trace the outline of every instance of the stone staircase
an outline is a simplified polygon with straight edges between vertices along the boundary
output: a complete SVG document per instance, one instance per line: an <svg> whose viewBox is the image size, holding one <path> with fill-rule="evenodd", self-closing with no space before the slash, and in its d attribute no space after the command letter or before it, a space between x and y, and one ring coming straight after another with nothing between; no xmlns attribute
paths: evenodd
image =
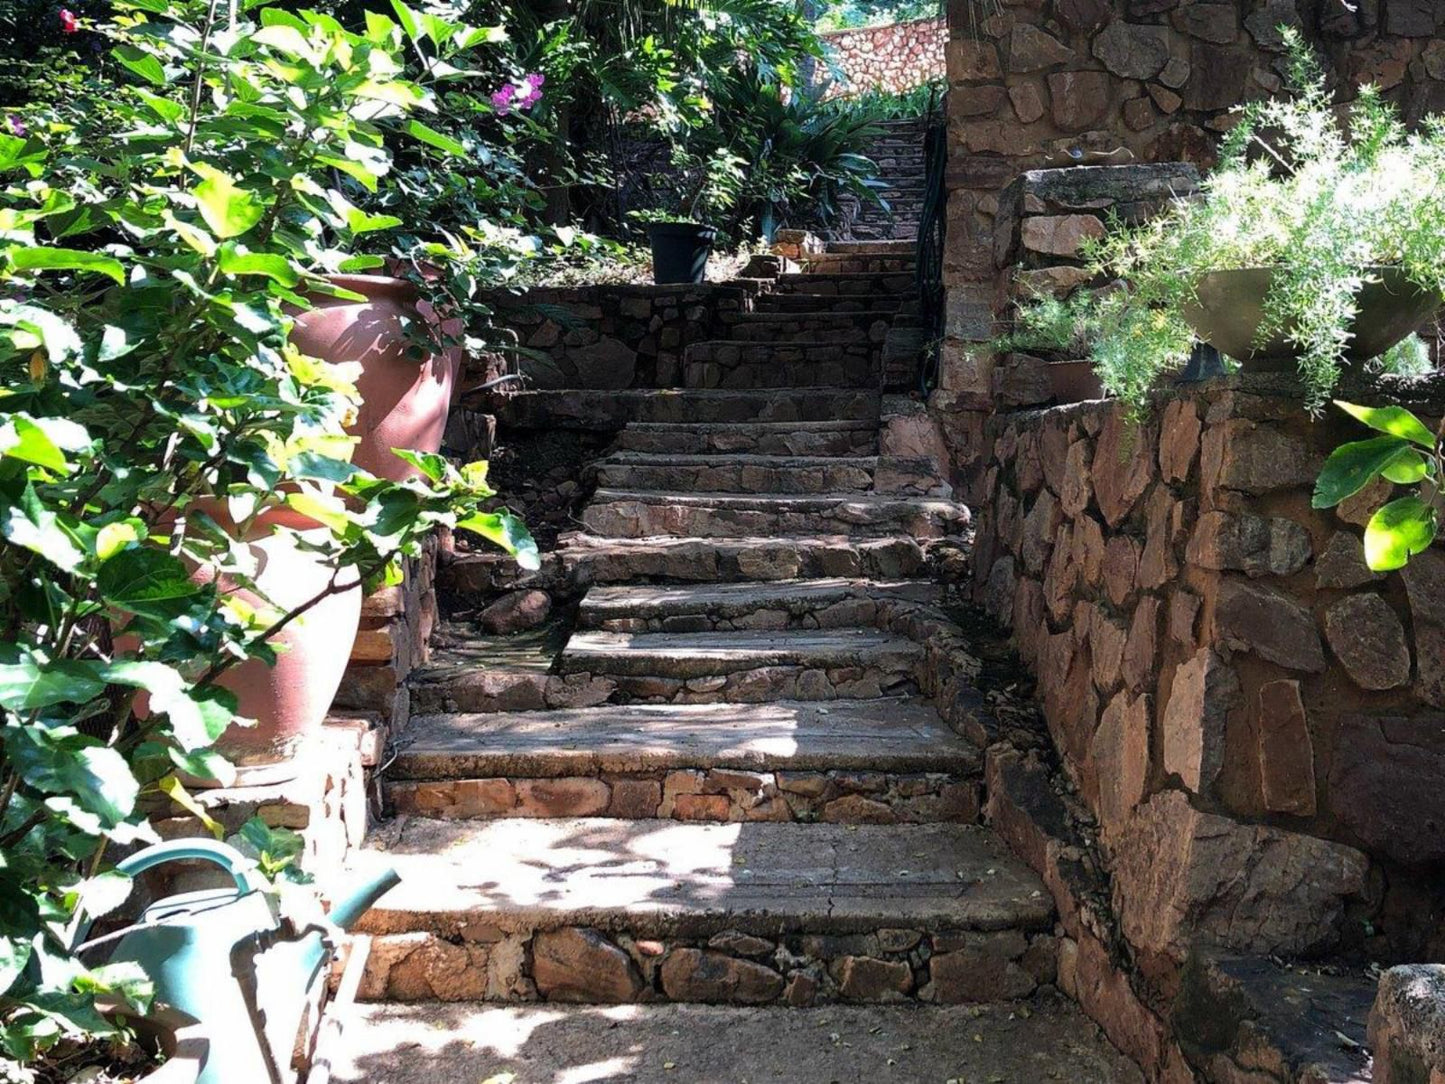
<svg viewBox="0 0 1445 1084"><path fill-rule="evenodd" d="M921 218L925 184L924 137L926 123L922 118L881 122L879 134L865 152L879 167L878 179L884 184L879 193L888 206L882 207L870 201L851 206L845 211L843 227L838 232L838 239L860 241L916 238Z"/></svg>
<svg viewBox="0 0 1445 1084"><path fill-rule="evenodd" d="M673 1006L721 1005L737 1015L765 1005L775 1036L792 1013L871 1012L848 1020L859 1057L891 1066L917 1056L879 1045L917 1025L903 1003L976 1006L927 1036L929 1064L970 1065L978 1014L1070 1022L1072 1040L1041 1053L1019 1037L1017 1074L986 1079L1134 1081L1140 1078L1072 1007L1037 993L1055 982L1054 906L1041 880L982 824L984 729L963 724L977 702L962 638L928 569L929 551L965 534L969 520L932 460L881 454L883 359L876 327L914 306L907 251L846 243L817 256L739 316L731 339L689 346L682 389L617 393L609 406L630 418L611 451L590 469L596 493L550 563L562 580L585 588L565 643L539 667L506 673L480 644L443 649L411 688L414 720L384 779L394 818L375 832L359 864L393 863L403 879L363 921L373 943L361 994L384 1005L362 1010L371 1079L437 1080L435 1071L406 1075L385 1037L413 1002L474 1002L448 1025L458 1037L504 1003L524 1030L528 1002L642 1005L628 1020L644 1030L670 1018L726 1036L727 1020L758 1027L755 1017L659 1016ZM640 1061L633 1072L579 1079L722 1081L838 1079L792 1063L768 1075L739 1048L716 1064ZM600 1016L580 1017L580 1057L598 1058L609 1040ZM456 1079L483 1079L505 1060L473 1064L437 1056ZM469 559L461 555L448 572L453 589L467 588ZM799 1056L827 1041L823 1032L793 1037Z"/></svg>

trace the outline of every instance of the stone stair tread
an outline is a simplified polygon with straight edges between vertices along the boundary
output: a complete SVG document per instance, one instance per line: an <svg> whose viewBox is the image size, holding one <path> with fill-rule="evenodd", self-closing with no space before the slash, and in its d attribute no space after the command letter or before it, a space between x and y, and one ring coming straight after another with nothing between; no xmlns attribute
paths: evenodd
<svg viewBox="0 0 1445 1084"><path fill-rule="evenodd" d="M600 1007L556 1005L508 1006L444 1003L352 1005L339 1012L346 1040L339 1047L331 1078L337 1084L458 1084L516 1076L517 1082L604 1080L642 1084L834 1084L838 1081L1007 1081L1018 1084L1057 1079L1079 1084L1143 1084L1141 1073L1109 1044L1076 1006L1060 998L1037 999L1027 1020L1017 1013L1017 1006L830 1006L816 1009L660 1004Z"/></svg>
<svg viewBox="0 0 1445 1084"><path fill-rule="evenodd" d="M740 430L748 430L764 433L776 431L839 432L860 430L875 431L878 426L877 420L868 419L850 419L810 421L766 421L737 423L727 422L712 423L670 422L631 422L628 429L647 432L736 432Z"/></svg>
<svg viewBox="0 0 1445 1084"><path fill-rule="evenodd" d="M848 629L720 630L691 633L635 633L583 630L573 633L559 660L563 671L639 675L657 675L679 678L705 677L739 668L748 669L781 666L798 666L812 668L847 667L878 661L908 660L922 653L923 647L911 640L875 630Z"/></svg>
<svg viewBox="0 0 1445 1084"><path fill-rule="evenodd" d="M880 509L912 507L920 511L951 512L966 512L965 507L954 502L935 498L854 493L816 494L778 494L756 493L636 491L599 488L594 495L594 504L616 501L635 501L699 507L725 507L747 510L767 510L782 508L802 512L833 509L842 505L857 505L861 508L875 507Z"/></svg>
<svg viewBox="0 0 1445 1084"><path fill-rule="evenodd" d="M979 750L951 730L926 700L897 697L830 703L780 701L755 704L631 704L548 711L417 716L408 727L407 742L388 772L389 779L410 781L492 777L543 778L661 770L726 768L747 771L835 771L977 773L980 762Z"/></svg>
<svg viewBox="0 0 1445 1084"><path fill-rule="evenodd" d="M857 419L864 422L878 419L878 393L869 390L823 385L802 385L783 388L551 389L526 391L502 397L490 406L504 422L521 428L566 427L570 422L592 430L610 420L619 426L638 420L690 424L695 421L729 424L736 422Z"/></svg>
<svg viewBox="0 0 1445 1084"><path fill-rule="evenodd" d="M360 870L391 865L402 879L362 920L365 933L424 931L451 934L459 919L513 932L573 926L626 930L634 936L698 935L732 929L759 935L796 931L825 934L904 926L934 930L1044 929L1052 922L1053 904L1041 881L989 830L958 824L866 825L735 823L717 824L591 819L469 821L400 817L378 829L352 863Z"/></svg>
<svg viewBox="0 0 1445 1084"><path fill-rule="evenodd" d="M751 466L813 470L835 466L848 466L869 469L876 468L879 457L875 455L835 456L768 454L733 452L699 453L647 452L620 450L594 461L597 466L716 466L723 463L739 466Z"/></svg>
<svg viewBox="0 0 1445 1084"><path fill-rule="evenodd" d="M853 598L900 598L922 602L936 601L941 593L937 584L929 580L879 581L835 577L821 579L686 585L619 585L596 587L590 590L582 605L583 620L627 616L652 617L705 611L726 615L749 612L762 606L817 605Z"/></svg>
<svg viewBox="0 0 1445 1084"><path fill-rule="evenodd" d="M703 582L795 579L800 575L867 575L870 571L889 577L914 575L924 568L924 554L916 540L902 534L859 539L840 533L771 536L614 538L579 532L563 536L561 554L565 566L582 569L589 582L605 583L647 580L666 582Z"/></svg>

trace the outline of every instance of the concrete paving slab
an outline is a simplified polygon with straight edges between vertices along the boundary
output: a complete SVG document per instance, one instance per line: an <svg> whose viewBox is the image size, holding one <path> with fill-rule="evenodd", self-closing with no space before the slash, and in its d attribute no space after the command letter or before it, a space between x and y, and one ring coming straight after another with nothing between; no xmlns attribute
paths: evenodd
<svg viewBox="0 0 1445 1084"><path fill-rule="evenodd" d="M339 1084L855 1084L878 1081L899 1084L1143 1084L1139 1070L1113 1048L1075 1006L1058 998L1039 998L1023 1016L1017 1006L951 1007L871 1006L806 1009L664 1005L597 1007L540 1006L496 1008L462 1004L362 1005L345 1016L344 1055L331 1078Z"/></svg>

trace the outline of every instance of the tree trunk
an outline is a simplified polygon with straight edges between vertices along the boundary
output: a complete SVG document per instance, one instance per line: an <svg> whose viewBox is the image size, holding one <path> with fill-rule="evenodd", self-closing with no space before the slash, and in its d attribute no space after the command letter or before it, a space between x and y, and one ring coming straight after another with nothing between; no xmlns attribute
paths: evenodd
<svg viewBox="0 0 1445 1084"><path fill-rule="evenodd" d="M801 69L801 77L803 88L811 89L816 77L816 59L809 54L803 58ZM810 26L814 25L819 17L818 0L798 0L798 11L807 21Z"/></svg>

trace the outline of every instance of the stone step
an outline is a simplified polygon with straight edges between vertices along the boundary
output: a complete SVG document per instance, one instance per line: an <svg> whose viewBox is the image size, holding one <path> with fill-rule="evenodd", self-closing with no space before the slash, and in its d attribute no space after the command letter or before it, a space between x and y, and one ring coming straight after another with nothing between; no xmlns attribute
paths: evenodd
<svg viewBox="0 0 1445 1084"><path fill-rule="evenodd" d="M872 255L829 252L800 258L799 262L806 274L862 273L879 274L913 273L916 267L916 258L913 254L901 255Z"/></svg>
<svg viewBox="0 0 1445 1084"><path fill-rule="evenodd" d="M870 581L834 577L824 579L701 585L638 585L593 587L579 609L580 628L633 632L688 632L721 629L831 628L873 625L880 597L935 604L941 597L941 587L930 580Z"/></svg>
<svg viewBox="0 0 1445 1084"><path fill-rule="evenodd" d="M465 821L402 816L380 828L354 862L359 873L390 865L402 878L361 920L359 931L374 935L363 996L396 1000L706 1001L802 1005L833 1000L995 1001L1028 996L1051 972L1053 906L1042 882L991 833L973 825L693 824L613 819Z"/></svg>
<svg viewBox="0 0 1445 1084"><path fill-rule="evenodd" d="M683 362L683 383L686 388L755 388L828 386L863 388L875 388L879 383L878 350L870 341L856 336L831 340L782 343L778 342L718 341L693 343L686 349Z"/></svg>
<svg viewBox="0 0 1445 1084"><path fill-rule="evenodd" d="M765 455L822 456L874 455L877 451L878 429L876 421L844 421L810 422L714 423L633 423L620 433L615 446L619 451L655 453L731 453Z"/></svg>
<svg viewBox="0 0 1445 1084"><path fill-rule="evenodd" d="M883 294L864 294L826 295L784 292L761 295L756 302L756 311L764 313L804 313L813 314L823 311L839 313L876 313L889 316L906 310L917 301L899 295Z"/></svg>
<svg viewBox="0 0 1445 1084"><path fill-rule="evenodd" d="M981 754L949 729L927 701L889 698L822 705L816 703L616 705L561 711L414 716L403 748L386 774L386 791L397 814L457 819L580 817L654 818L693 821L823 821L827 823L971 823L978 819Z"/></svg>
<svg viewBox="0 0 1445 1084"><path fill-rule="evenodd" d="M831 273L819 274L799 273L780 276L773 285L775 294L805 294L819 296L902 296L912 294L917 287L912 273L863 273Z"/></svg>
<svg viewBox="0 0 1445 1084"><path fill-rule="evenodd" d="M489 1006L458 1004L360 1004L332 1010L344 1031L330 1079L338 1084L475 1084L477 1080L536 1082L611 1081L618 1084L837 1084L841 1081L966 1082L1006 1081L1016 1084L1063 1080L1078 1084L1144 1084L1139 1070L1114 1048L1071 1000L1042 994L1032 1000L1027 1018L1014 1003L986 1006L834 1005L800 1009L727 1005L652 1004L609 1009L586 1006Z"/></svg>
<svg viewBox="0 0 1445 1084"><path fill-rule="evenodd" d="M645 492L599 489L581 519L591 532L609 538L640 538L658 536L706 538L732 538L845 533L859 538L901 533L917 538L934 538L962 532L969 520L968 509L949 501L876 495L820 495L683 493Z"/></svg>
<svg viewBox="0 0 1445 1084"><path fill-rule="evenodd" d="M635 539L604 538L588 534L564 535L560 556L563 563L580 581L597 584L637 582L731 582L831 577L899 578L919 575L925 567L925 554L913 537L899 536L859 539L842 535L717 538L659 537ZM446 571L450 583L465 582L464 569L453 566Z"/></svg>
<svg viewBox="0 0 1445 1084"><path fill-rule="evenodd" d="M581 428L592 430L620 429L630 422L665 423L769 423L856 420L876 422L879 414L879 396L876 392L834 387L774 389L682 389L560 390L525 392L500 399L493 408L506 424L524 429Z"/></svg>
<svg viewBox="0 0 1445 1084"><path fill-rule="evenodd" d="M676 490L698 492L806 494L821 493L866 492L873 491L877 457L826 457L729 454L719 455L691 455L618 452L592 465L598 485L612 489L635 490Z"/></svg>

